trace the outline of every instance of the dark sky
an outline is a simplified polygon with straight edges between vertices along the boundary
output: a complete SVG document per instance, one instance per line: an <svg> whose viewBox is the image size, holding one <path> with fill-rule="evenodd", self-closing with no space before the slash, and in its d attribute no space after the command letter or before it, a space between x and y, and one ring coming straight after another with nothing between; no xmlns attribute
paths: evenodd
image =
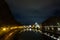
<svg viewBox="0 0 60 40"><path fill-rule="evenodd" d="M47 19L52 16L60 16L60 1L58 0L6 0L6 1L8 4L13 15L17 21L22 23L25 24L32 24L36 22L41 23L45 21Z"/></svg>

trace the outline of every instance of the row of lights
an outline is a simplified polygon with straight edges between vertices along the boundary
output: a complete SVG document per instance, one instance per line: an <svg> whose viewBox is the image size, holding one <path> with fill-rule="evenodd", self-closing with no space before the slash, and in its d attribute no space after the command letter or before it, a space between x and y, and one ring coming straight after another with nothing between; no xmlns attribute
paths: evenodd
<svg viewBox="0 0 60 40"><path fill-rule="evenodd" d="M50 27L45 27L45 30L50 30L50 28L51 28L52 31L55 30L54 27ZM60 27L56 27L57 30L60 31Z"/></svg>
<svg viewBox="0 0 60 40"><path fill-rule="evenodd" d="M14 27L2 27L1 26L0 31L3 30L1 31L6 31L19 28L24 28L20 26L19 27L17 26Z"/></svg>

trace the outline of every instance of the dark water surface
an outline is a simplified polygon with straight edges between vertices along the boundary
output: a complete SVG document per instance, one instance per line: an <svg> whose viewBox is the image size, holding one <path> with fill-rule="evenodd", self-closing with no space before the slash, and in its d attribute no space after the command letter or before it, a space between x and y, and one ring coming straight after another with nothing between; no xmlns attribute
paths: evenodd
<svg viewBox="0 0 60 40"><path fill-rule="evenodd" d="M27 31L23 32L17 32L13 38L15 40L55 40L42 34L38 32L30 31Z"/></svg>

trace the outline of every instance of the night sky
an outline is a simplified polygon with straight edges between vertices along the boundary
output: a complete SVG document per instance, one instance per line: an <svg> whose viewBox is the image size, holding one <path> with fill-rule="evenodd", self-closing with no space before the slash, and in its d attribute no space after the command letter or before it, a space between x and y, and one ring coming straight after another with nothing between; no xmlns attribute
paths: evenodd
<svg viewBox="0 0 60 40"><path fill-rule="evenodd" d="M6 1L8 4L13 15L17 21L23 24L32 24L36 22L41 23L48 19L49 17L56 16L60 16L60 0L6 0Z"/></svg>

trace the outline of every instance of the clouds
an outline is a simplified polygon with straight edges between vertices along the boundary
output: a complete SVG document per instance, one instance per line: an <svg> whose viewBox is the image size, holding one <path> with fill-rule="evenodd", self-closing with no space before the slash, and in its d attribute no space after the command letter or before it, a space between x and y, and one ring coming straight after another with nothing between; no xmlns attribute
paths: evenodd
<svg viewBox="0 0 60 40"><path fill-rule="evenodd" d="M33 24L34 22L38 22L41 23L44 22L48 18L52 16L55 16L58 12L54 13L57 10L60 8L59 6L59 2L55 0L6 0L7 3L8 3L9 6L10 6L11 11L17 21L23 23L23 24ZM60 11L60 10L59 10ZM60 13L60 12L59 13Z"/></svg>
<svg viewBox="0 0 60 40"><path fill-rule="evenodd" d="M10 5L11 3L16 6L19 7L25 8L23 7L28 8L38 8L46 6L52 4L54 2L51 0L6 0Z"/></svg>

